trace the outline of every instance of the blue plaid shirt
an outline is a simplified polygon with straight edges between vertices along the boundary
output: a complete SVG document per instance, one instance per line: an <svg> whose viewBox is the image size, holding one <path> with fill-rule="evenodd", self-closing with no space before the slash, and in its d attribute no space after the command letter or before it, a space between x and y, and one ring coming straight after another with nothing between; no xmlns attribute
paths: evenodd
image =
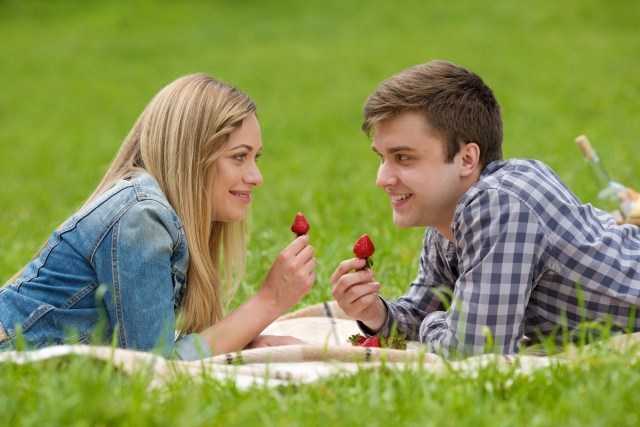
<svg viewBox="0 0 640 427"><path fill-rule="evenodd" d="M524 335L534 338L551 334L560 327L573 331L584 321L600 321L635 331L640 330L640 318L636 309L640 304L640 227L629 225L618 226L609 214L581 202L549 167L538 161L515 159L490 164L483 170L479 180L459 201L452 221L455 243L449 241L433 228L426 229L418 274L405 295L394 302L385 300L389 315L381 333L388 334L394 322L400 332L427 344L430 351L462 356L482 354L493 339L493 350L505 354L519 352Z"/></svg>

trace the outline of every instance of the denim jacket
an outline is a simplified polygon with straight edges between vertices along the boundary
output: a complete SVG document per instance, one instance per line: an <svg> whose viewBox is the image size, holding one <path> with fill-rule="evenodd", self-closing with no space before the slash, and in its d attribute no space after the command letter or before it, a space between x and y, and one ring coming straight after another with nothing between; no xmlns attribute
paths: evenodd
<svg viewBox="0 0 640 427"><path fill-rule="evenodd" d="M78 212L55 230L38 256L28 264L19 278L0 290L0 350L16 349L16 339L22 339L30 349L72 342L82 343L116 341L119 347L147 351L156 351L165 356L190 360L210 356L210 349L200 334L190 334L175 341L175 318L184 294L189 258L188 246L181 221L152 177L146 173L138 173L128 180L122 180Z"/></svg>

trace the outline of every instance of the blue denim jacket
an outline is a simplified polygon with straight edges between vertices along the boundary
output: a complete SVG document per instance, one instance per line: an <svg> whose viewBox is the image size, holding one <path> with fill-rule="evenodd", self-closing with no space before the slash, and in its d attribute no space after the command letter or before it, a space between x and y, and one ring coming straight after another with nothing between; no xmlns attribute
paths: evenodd
<svg viewBox="0 0 640 427"><path fill-rule="evenodd" d="M183 296L189 258L187 242L181 221L152 177L146 173L140 173L128 180L123 180L71 217L54 232L39 255L30 262L17 280L0 290L0 350L15 349L18 334L30 348L73 342L88 343L93 342L102 343L115 339L119 347L147 351L157 351L165 356L191 360L210 356L210 349L200 334L190 334L176 341L174 329L175 317Z"/></svg>

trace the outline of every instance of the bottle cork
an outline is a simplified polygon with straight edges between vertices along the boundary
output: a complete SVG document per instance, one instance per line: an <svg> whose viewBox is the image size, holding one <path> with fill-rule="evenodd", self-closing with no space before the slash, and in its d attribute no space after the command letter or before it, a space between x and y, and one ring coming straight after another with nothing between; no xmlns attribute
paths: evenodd
<svg viewBox="0 0 640 427"><path fill-rule="evenodd" d="M592 147L586 135L580 135L574 140L580 149L585 159L588 160L593 159L596 155L595 151Z"/></svg>

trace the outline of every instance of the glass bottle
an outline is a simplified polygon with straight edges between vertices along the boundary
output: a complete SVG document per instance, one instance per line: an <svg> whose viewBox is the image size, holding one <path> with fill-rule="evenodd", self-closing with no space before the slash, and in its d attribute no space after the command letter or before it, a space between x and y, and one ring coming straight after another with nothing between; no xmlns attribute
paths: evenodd
<svg viewBox="0 0 640 427"><path fill-rule="evenodd" d="M609 176L598 156L585 135L577 136L575 141L580 149L594 176L598 183L600 189L597 195L597 207L612 213L616 216L622 214L625 218L633 208L632 203L621 199L621 195L626 191L626 186L612 180Z"/></svg>

